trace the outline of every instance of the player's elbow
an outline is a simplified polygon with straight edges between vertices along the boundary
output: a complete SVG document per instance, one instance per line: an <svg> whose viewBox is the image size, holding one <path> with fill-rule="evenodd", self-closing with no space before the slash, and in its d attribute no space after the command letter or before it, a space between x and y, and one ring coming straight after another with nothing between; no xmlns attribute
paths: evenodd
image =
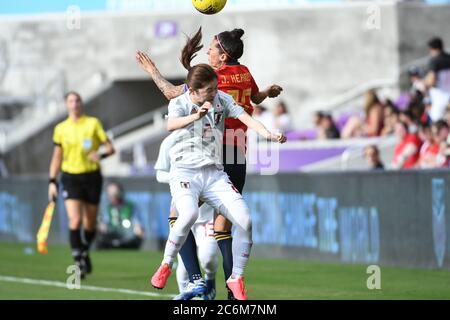
<svg viewBox="0 0 450 320"><path fill-rule="evenodd" d="M167 120L166 129L171 132L177 129L176 128L176 127L174 123L169 118L168 122Z"/></svg>
<svg viewBox="0 0 450 320"><path fill-rule="evenodd" d="M156 179L158 182L159 183L168 183L169 181L168 177L168 173L160 170L157 170L156 175Z"/></svg>
<svg viewBox="0 0 450 320"><path fill-rule="evenodd" d="M166 91L164 95L165 95L165 96L169 101L178 97L179 95L178 96L175 92L171 91Z"/></svg>
<svg viewBox="0 0 450 320"><path fill-rule="evenodd" d="M163 178L161 173L162 172L158 170L156 173L156 179L158 183L163 183L163 180L162 182Z"/></svg>

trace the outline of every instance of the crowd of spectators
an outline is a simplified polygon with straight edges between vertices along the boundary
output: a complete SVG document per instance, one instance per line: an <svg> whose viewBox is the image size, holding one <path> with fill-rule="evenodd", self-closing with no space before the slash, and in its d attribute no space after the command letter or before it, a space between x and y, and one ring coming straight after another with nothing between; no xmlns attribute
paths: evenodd
<svg viewBox="0 0 450 320"><path fill-rule="evenodd" d="M449 168L450 150L450 55L445 51L442 39L436 37L428 40L429 56L428 66L422 69L416 66L411 67L408 71L409 83L409 90L403 93L393 101L389 99L381 99L375 90L369 90L363 97L363 112L344 113L335 119L330 112L318 111L314 113L314 132L298 136L292 135L295 139L345 139L371 137L382 137L395 136L398 141L394 149L393 160L386 167L397 169L424 168ZM284 101L279 101L273 112L268 111L263 105L255 106L254 116L269 129L289 133L295 133L292 121ZM377 169L381 169L385 167L380 158L380 151L376 145L370 145L364 151L364 155L370 167Z"/></svg>
<svg viewBox="0 0 450 320"><path fill-rule="evenodd" d="M429 55L428 67L423 70L415 66L411 67L408 71L410 88L394 101L380 98L375 90L370 90L364 94L364 107L362 113L356 111L352 114L345 114L335 119L330 113L319 111L314 114L315 138L320 139L341 139L396 136L398 141L395 147L392 162L387 166L394 169L427 168L449 168L450 150L450 56L444 49L444 42L439 38L433 38L428 41ZM278 121L259 118L269 127L285 131L292 127L285 106L282 102L277 108L273 116ZM376 145L371 145L364 150L364 155L370 166L376 169L384 168L380 158L380 153Z"/></svg>

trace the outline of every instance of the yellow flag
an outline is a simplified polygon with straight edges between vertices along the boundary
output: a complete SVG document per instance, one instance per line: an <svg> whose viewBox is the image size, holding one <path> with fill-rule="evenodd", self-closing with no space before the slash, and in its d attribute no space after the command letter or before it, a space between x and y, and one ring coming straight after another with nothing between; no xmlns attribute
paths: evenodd
<svg viewBox="0 0 450 320"><path fill-rule="evenodd" d="M44 254L48 253L47 242L52 219L56 203L54 201L50 201L44 213L43 219L41 225L37 234L37 248L38 252Z"/></svg>

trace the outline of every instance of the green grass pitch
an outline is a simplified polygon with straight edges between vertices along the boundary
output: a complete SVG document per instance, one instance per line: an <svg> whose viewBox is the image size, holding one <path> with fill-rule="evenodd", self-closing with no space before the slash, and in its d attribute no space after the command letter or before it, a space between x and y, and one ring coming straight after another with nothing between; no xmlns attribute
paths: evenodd
<svg viewBox="0 0 450 320"><path fill-rule="evenodd" d="M396 268L381 267L381 290L367 290L366 281L369 276L366 272L367 265L328 264L312 262L284 260L275 260L251 258L246 274L246 281L249 299L287 299L292 300L321 299L450 299L450 271ZM111 288L163 294L177 294L177 288L174 271L165 289L161 291L152 288L147 281L159 264L162 257L161 252L131 251L93 251L91 255L94 266L94 273L81 282L81 290L70 290L64 287L44 286L45 285L5 281L5 277L19 281L23 278L61 282L65 283L68 276L65 269L72 263L69 248L64 246L49 246L49 254L43 256L37 253L25 254L25 247L35 248L33 244L20 244L0 243L0 299L172 299L168 296L145 296L131 293L97 291L95 288ZM220 263L217 279L218 299L226 299L222 269ZM83 290L83 285L94 287L93 290Z"/></svg>

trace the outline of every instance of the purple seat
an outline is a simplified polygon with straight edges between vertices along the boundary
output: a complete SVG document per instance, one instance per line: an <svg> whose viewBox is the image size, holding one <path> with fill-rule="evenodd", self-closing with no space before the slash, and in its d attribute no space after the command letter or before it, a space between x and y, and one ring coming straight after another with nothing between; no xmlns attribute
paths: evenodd
<svg viewBox="0 0 450 320"><path fill-rule="evenodd" d="M303 140L312 140L316 139L318 134L316 129L300 129L298 130L292 130L285 133L286 137L287 137L288 141Z"/></svg>
<svg viewBox="0 0 450 320"><path fill-rule="evenodd" d="M408 93L403 93L398 97L394 103L397 108L401 111L405 110L408 106L410 102L411 99Z"/></svg>
<svg viewBox="0 0 450 320"><path fill-rule="evenodd" d="M283 149L276 153L272 153L265 150L258 151L258 158L252 160L257 160L252 166L254 171L258 171L271 168L275 164L277 164L279 172L297 172L302 170L302 167L309 165L335 157L340 156L346 149L346 147L325 147L323 148L299 149ZM271 162L267 160L271 158ZM264 163L260 161L264 159Z"/></svg>

